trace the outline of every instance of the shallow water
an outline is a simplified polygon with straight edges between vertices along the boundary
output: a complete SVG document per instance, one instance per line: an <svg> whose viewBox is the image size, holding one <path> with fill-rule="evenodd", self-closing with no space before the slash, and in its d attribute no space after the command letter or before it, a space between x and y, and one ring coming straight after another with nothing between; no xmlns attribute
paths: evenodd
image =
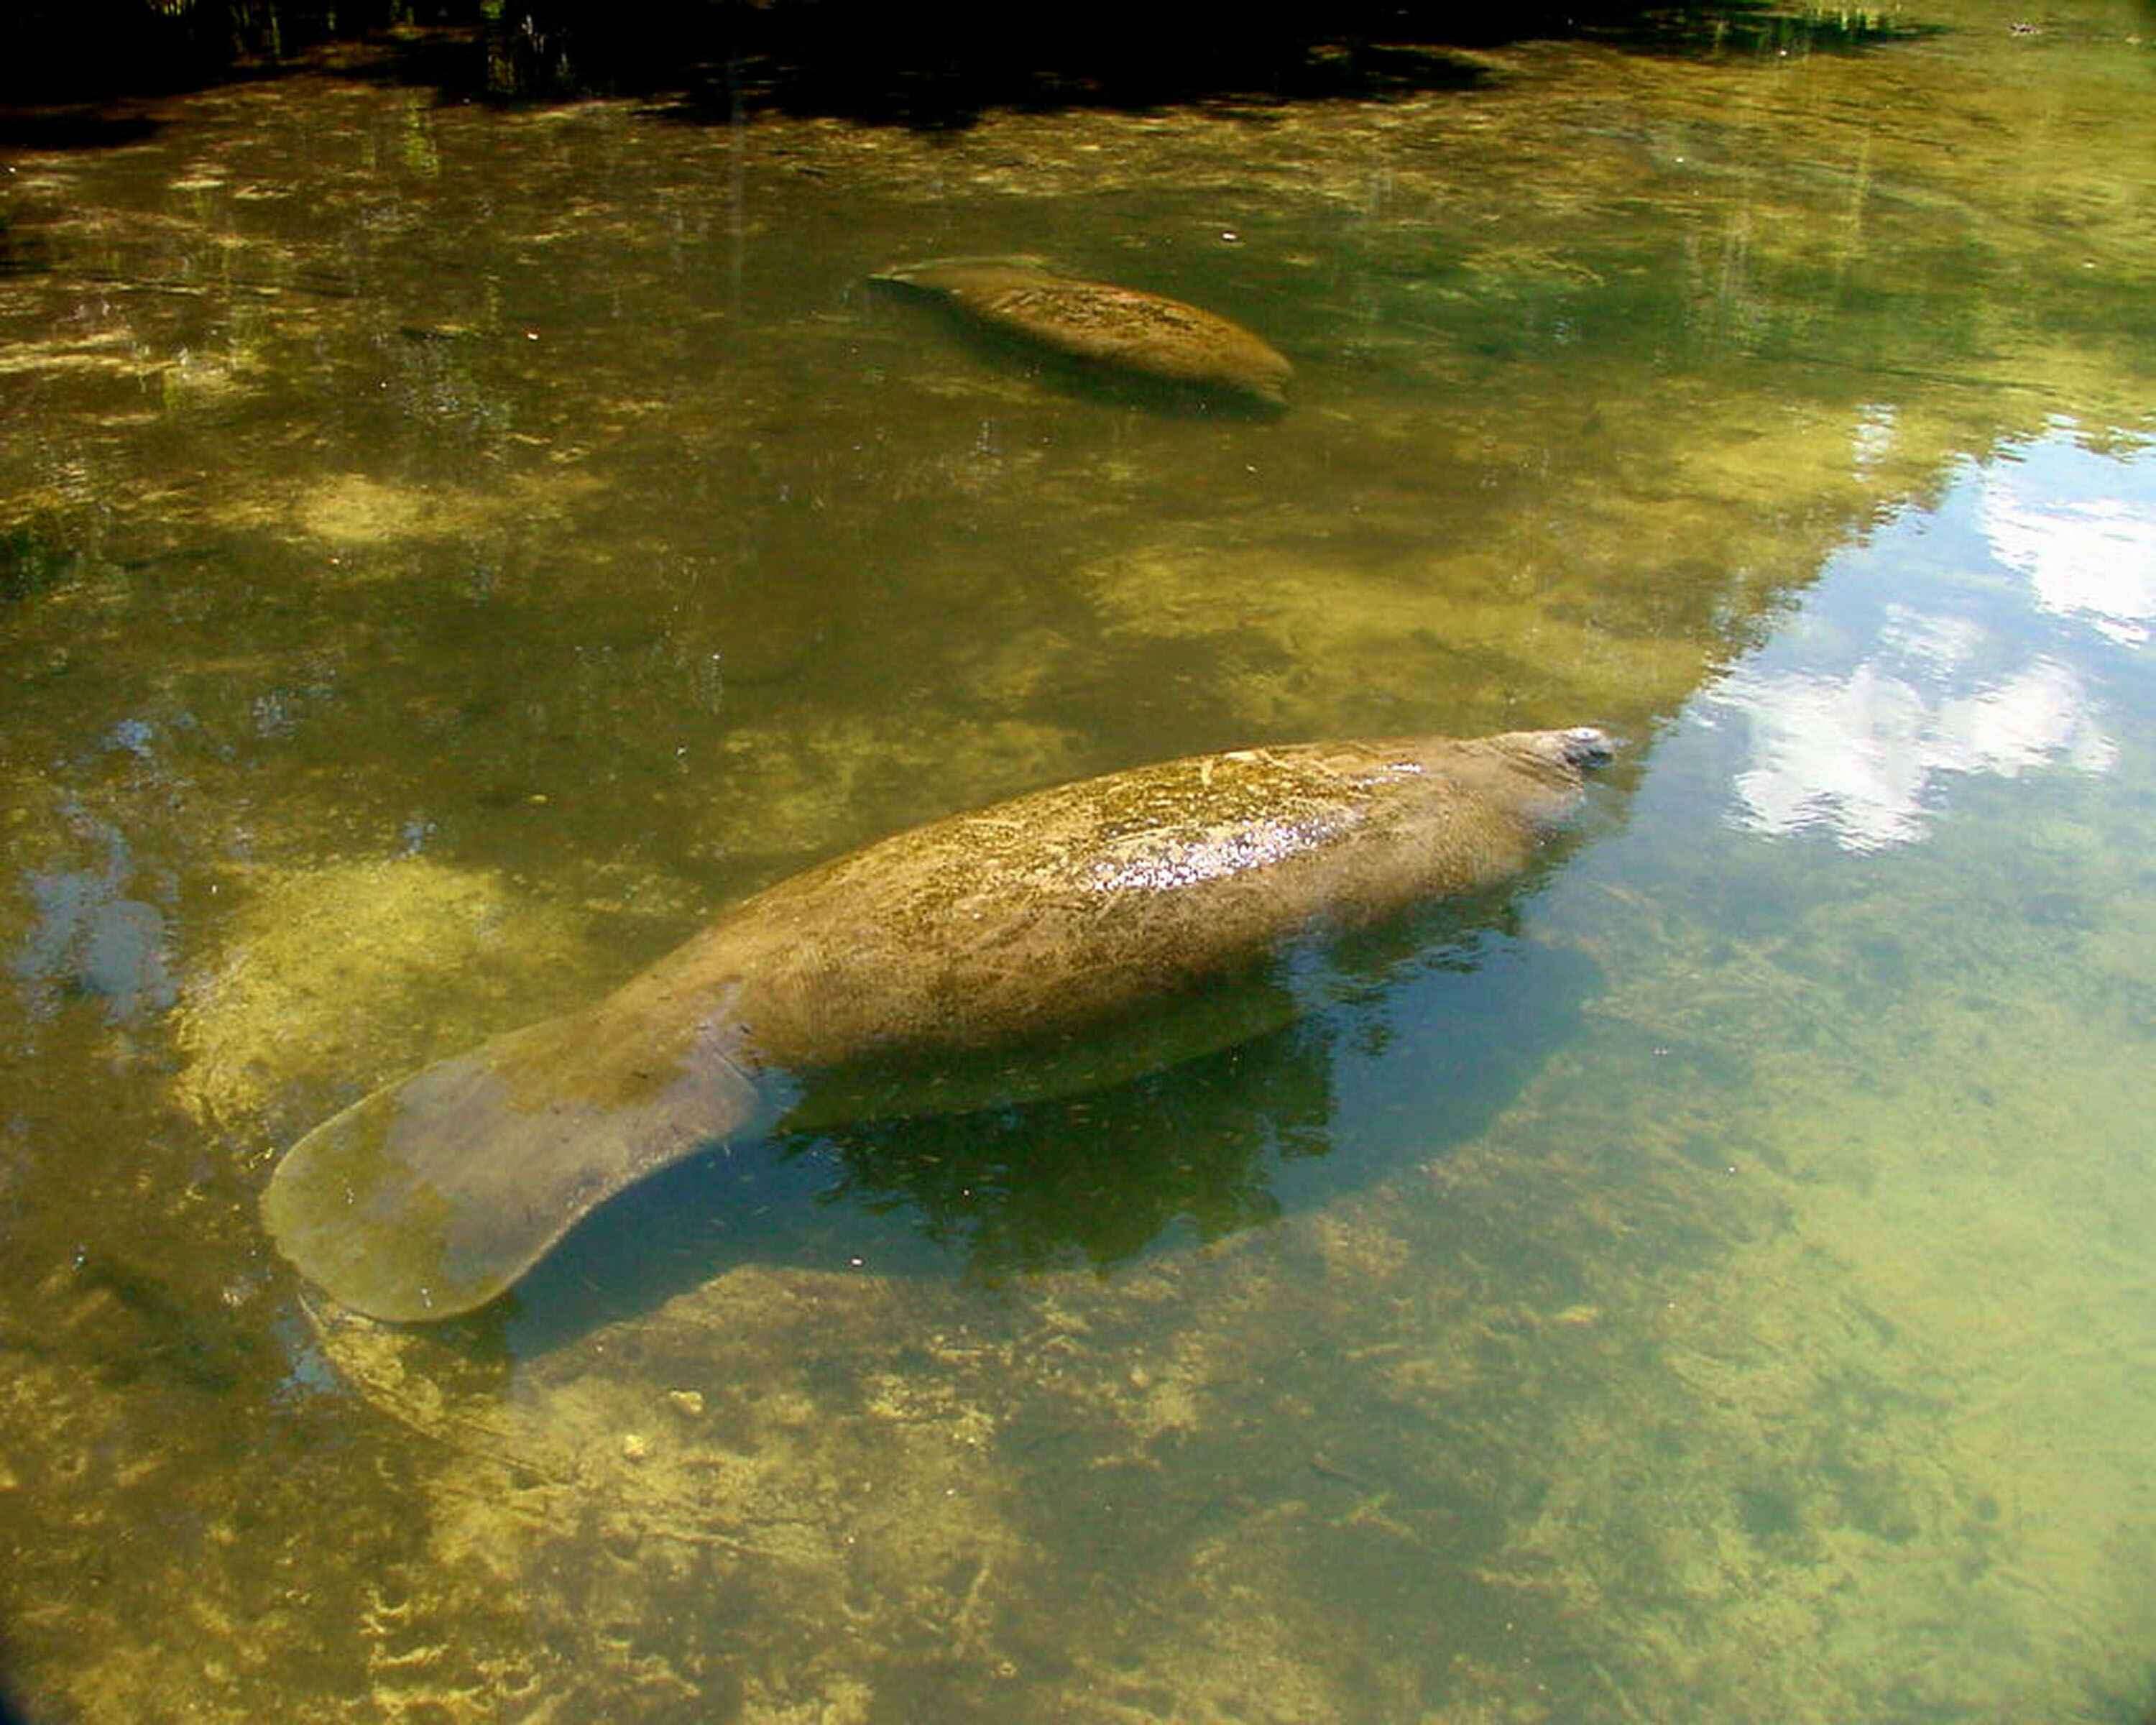
<svg viewBox="0 0 2156 1725"><path fill-rule="evenodd" d="M620 102L499 112L328 72L171 100L126 146L0 160L0 649L10 670L0 780L0 1681L37 1719L2130 1720L2156 1689L2156 1193L2148 1147L2156 761L2154 24L2137 8L2056 7L2028 34L1976 4L1897 15L1908 37L1855 53L1529 46L1477 54L1464 88L1383 104L993 116L946 136L778 118L701 128ZM382 1330L311 1300L263 1239L254 1200L279 1151L322 1115L420 1060L596 996L689 934L712 906L853 842L1070 775L1256 740L1593 722L1629 738L1567 853L1494 924L1349 952L1296 1029L1100 1096L714 1152L599 1214L502 1307L437 1330ZM898 259L1016 251L1195 301L1258 329L1296 364L1290 412L1268 422L1042 373L863 285Z"/></svg>

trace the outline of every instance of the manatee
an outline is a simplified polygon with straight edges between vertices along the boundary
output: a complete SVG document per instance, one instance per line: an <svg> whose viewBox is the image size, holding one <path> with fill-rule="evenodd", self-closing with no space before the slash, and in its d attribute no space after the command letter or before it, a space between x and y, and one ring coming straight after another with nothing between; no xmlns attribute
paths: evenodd
<svg viewBox="0 0 2156 1725"><path fill-rule="evenodd" d="M943 259L896 266L871 276L870 280L942 299L989 330L1067 357L1178 386L1245 398L1270 408L1285 408L1291 364L1261 338L1222 316L1172 299L1117 285L1072 278L1037 258Z"/></svg>
<svg viewBox="0 0 2156 1725"><path fill-rule="evenodd" d="M384 1320L435 1320L475 1309L506 1290L580 1218L624 1188L716 1141L873 1117L959 1111L1101 1088L1251 1038L1295 1016L1295 950L1430 904L1505 888L1532 865L1583 795L1583 772L1612 757L1605 734L1586 727L1462 739L1417 737L1251 748L1186 757L1065 784L902 832L785 879L724 911L700 933L590 1008L512 1031L377 1090L300 1138L278 1165L262 1200L270 1235L303 1273L345 1306Z"/></svg>

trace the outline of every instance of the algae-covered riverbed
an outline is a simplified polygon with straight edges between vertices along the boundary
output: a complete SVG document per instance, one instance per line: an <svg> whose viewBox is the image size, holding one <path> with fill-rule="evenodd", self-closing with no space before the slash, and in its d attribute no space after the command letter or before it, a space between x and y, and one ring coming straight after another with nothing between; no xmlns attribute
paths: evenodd
<svg viewBox="0 0 2156 1725"><path fill-rule="evenodd" d="M2078 0L2025 18L1948 0L1888 23L1486 49L1394 99L988 114L942 133L766 113L707 126L631 100L464 105L344 63L143 105L114 146L0 153L0 1694L31 1720L1212 1721L2138 1721L2156 1693L2156 1166L2150 1147L2156 783L2156 16ZM1251 742L1591 723L1626 740L1561 859L1471 934L1349 954L1291 1030L1093 1096L731 1146L603 1209L505 1301L459 1323L401 1329L341 1314L276 1255L257 1208L276 1157L316 1121L419 1062L604 994L734 899L853 844L1067 778ZM986 342L866 283L901 260L1017 254L1204 307L1258 332L1294 365L1281 414L1152 398Z"/></svg>

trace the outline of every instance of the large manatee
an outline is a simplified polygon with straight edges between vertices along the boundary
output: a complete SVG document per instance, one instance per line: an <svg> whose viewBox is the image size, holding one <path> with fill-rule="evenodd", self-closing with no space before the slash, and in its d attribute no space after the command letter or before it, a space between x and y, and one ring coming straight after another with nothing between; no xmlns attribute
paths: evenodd
<svg viewBox="0 0 2156 1725"><path fill-rule="evenodd" d="M1240 1041L1281 1024L1296 1009L1279 967L1297 942L1373 924L1429 902L1500 887L1521 874L1580 798L1583 770L1610 758L1604 733L1582 727L1460 740L1424 737L1255 748L1193 757L1065 784L911 829L786 879L726 911L698 935L589 1009L511 1032L376 1091L306 1134L281 1160L263 1199L269 1231L299 1269L346 1305L382 1319L438 1319L477 1307L511 1286L579 1219L616 1192L716 1139L878 1116L949 1112L1096 1088Z"/></svg>
<svg viewBox="0 0 2156 1725"><path fill-rule="evenodd" d="M891 267L870 280L944 300L989 329L1062 355L1185 388L1242 397L1270 408L1283 408L1292 366L1258 336L1222 316L1178 300L1144 291L1065 275L1039 259L1009 257L938 259Z"/></svg>

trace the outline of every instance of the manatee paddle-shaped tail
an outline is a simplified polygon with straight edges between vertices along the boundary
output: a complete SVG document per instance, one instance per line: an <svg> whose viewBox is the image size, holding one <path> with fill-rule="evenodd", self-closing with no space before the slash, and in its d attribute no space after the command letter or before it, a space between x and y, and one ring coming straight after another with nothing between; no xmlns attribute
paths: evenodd
<svg viewBox="0 0 2156 1725"><path fill-rule="evenodd" d="M991 331L1073 359L1190 390L1219 393L1275 412L1286 407L1293 367L1259 336L1219 315L1161 295L1065 275L1037 257L937 259L891 267L870 277L870 281L942 300Z"/></svg>
<svg viewBox="0 0 2156 1725"><path fill-rule="evenodd" d="M616 1192L716 1139L864 1118L951 1112L1096 1089L1256 1036L1309 1007L1281 960L1293 949L1446 899L1478 898L1522 878L1581 798L1583 772L1611 758L1609 739L1584 727L1465 740L1415 737L1240 750L1174 760L1049 788L901 833L784 880L721 913L699 934L588 1009L508 1034L374 1093L301 1138L272 1176L263 1204L272 1237L303 1272L344 1304L379 1318L434 1320L475 1308L506 1289L578 1220Z"/></svg>
<svg viewBox="0 0 2156 1725"><path fill-rule="evenodd" d="M444 1318L486 1304L521 1276L580 1218L618 1191L711 1141L757 1126L758 1086L726 1054L723 1029L706 1030L688 1057L662 1075L629 1050L606 1047L600 1014L580 1014L515 1030L374 1092L306 1134L281 1160L262 1199L264 1218L275 1244L305 1274L343 1304L373 1317L410 1322ZM595 1085L603 1066L625 1057L644 1080L622 1095L618 1067Z"/></svg>

